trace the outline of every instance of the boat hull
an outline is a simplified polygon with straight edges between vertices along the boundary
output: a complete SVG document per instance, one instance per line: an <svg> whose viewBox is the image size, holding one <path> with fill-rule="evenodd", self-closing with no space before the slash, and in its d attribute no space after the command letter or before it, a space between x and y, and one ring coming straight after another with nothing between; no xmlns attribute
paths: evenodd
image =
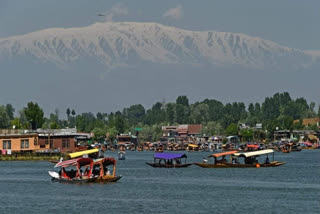
<svg viewBox="0 0 320 214"><path fill-rule="evenodd" d="M195 165L199 166L203 168L226 168L226 165L222 164L212 164L208 163L210 164L206 163L192 163Z"/></svg>
<svg viewBox="0 0 320 214"><path fill-rule="evenodd" d="M280 166L285 164L287 162L281 162L275 161L268 164L237 164L227 163L215 164L199 163L195 163L193 164L204 168L250 168L267 167L275 167Z"/></svg>
<svg viewBox="0 0 320 214"><path fill-rule="evenodd" d="M150 163L146 162L146 164L156 168L183 168L193 165L191 164L171 164L173 165L164 164Z"/></svg>
<svg viewBox="0 0 320 214"><path fill-rule="evenodd" d="M87 183L94 182L99 177L95 177L86 179L78 179L80 178L71 179L61 178L58 174L58 173L50 171L48 172L51 177L52 177L52 181L54 181L64 183L76 183L80 184L83 183Z"/></svg>
<svg viewBox="0 0 320 214"><path fill-rule="evenodd" d="M109 183L116 182L122 178L122 176L101 176L103 177L98 177L97 179L92 182L96 183Z"/></svg>
<svg viewBox="0 0 320 214"><path fill-rule="evenodd" d="M225 167L234 168L251 168L268 167L275 167L280 166L285 164L287 162L283 162L273 161L275 162L271 162L268 164L235 164L229 163L225 163L223 164L227 166Z"/></svg>

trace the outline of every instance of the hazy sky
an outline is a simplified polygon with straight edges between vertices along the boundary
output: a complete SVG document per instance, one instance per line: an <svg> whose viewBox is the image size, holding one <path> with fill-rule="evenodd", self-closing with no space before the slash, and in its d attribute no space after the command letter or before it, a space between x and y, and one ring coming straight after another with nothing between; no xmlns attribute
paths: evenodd
<svg viewBox="0 0 320 214"><path fill-rule="evenodd" d="M0 37L5 37L13 35L22 34L46 28L57 27L76 27L89 25L106 19L116 21L156 22L192 30L211 30L231 32L239 32L254 36L261 37L290 47L302 49L316 49L320 50L320 44L319 40L320 36L320 0L269 0L265 1L253 0L201 0L201 1L189 0L87 0L0 0ZM101 17L96 15L103 12L107 16Z"/></svg>
<svg viewBox="0 0 320 214"><path fill-rule="evenodd" d="M23 34L49 28L62 27L66 28L87 26L97 22L114 21L155 22L190 30L210 30L242 33L263 38L293 48L305 50L320 50L320 0L201 0L53 0L0 0L0 38ZM61 98L64 93L60 85L53 85L51 92L39 90L35 85L32 91L23 79L20 86L30 90L20 90L17 82L12 94L8 93L0 97L0 104L13 103L18 110L29 100L37 101L48 111L53 112L54 108L59 107L63 115L67 107L76 108L77 111L97 111L108 112L122 109L124 104L119 102L124 100L121 96L131 97L125 105L141 103L149 107L157 101L164 99L168 101L174 101L177 95L188 95L196 91L198 95L190 96L191 100L201 101L202 98L214 98L227 102L237 101L252 102L260 102L267 96L272 96L275 92L288 91L294 97L301 96L320 104L319 96L314 92L320 90L316 71L308 81L308 85L301 84L301 80L305 78L305 74L300 73L288 75L284 74L282 80L276 73L262 78L261 73L239 73L239 78L232 78L233 84L236 89L229 88L225 89L224 80L230 81L227 73L223 74L220 81L213 83L209 79L206 85L199 80L196 88L189 87L184 91L178 90L172 95L170 90L164 91L148 90L149 100L143 96L137 98L136 94L144 94L146 89L137 87L139 93L133 92L129 89L123 89L123 95L119 94L117 90L106 88L114 82L110 79L108 84L98 81L99 84L93 84L92 91L117 91L113 99L103 102L98 98L92 96L85 102L68 94ZM38 76L43 78L38 87L46 81L52 80L42 72ZM79 96L86 92L85 85L79 85L83 87L74 93ZM7 77L16 78L10 69L10 74L0 69ZM0 85L5 90L10 87L11 82L2 79L8 86ZM50 72L53 78L57 78L61 72ZM151 78L149 89L153 87L152 83L158 80ZM98 95L105 99L104 92ZM84 79L93 77L88 71L88 76ZM265 86L260 85L262 79ZM54 103L50 98L55 97ZM106 16L97 16L102 13ZM250 80L254 77L257 81ZM46 84L44 89L49 89ZM75 100L69 100L70 96ZM171 82L174 87L175 82ZM223 93L220 88L224 88ZM127 78L119 76L123 79Z"/></svg>

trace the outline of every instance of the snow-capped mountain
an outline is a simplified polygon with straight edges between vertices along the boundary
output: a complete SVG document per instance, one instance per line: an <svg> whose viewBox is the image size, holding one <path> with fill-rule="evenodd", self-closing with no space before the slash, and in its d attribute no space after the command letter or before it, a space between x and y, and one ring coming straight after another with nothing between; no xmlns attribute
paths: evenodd
<svg viewBox="0 0 320 214"><path fill-rule="evenodd" d="M146 62L166 64L199 64L225 66L241 66L258 69L264 69L272 67L277 68L307 68L320 63L320 57L319 52L309 51L304 51L286 47L270 41L237 33L232 33L209 31L190 31L154 23L145 23L125 22L115 23L111 22L109 23L97 23L86 27L62 29L63 28L52 28L19 36L15 36L7 38L0 38L0 62L6 60L24 57L31 58L36 61L53 63L59 66L67 66L70 64L75 64L85 59L92 59L100 63L109 68L115 68L124 66L133 65L139 62Z"/></svg>

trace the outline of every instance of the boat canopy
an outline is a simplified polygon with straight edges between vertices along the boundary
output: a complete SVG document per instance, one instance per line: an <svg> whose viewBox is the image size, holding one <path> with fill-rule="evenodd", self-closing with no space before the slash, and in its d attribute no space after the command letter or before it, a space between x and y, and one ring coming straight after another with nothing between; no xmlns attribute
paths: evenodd
<svg viewBox="0 0 320 214"><path fill-rule="evenodd" d="M249 157L262 155L271 153L275 152L271 149L267 149L265 150L256 151L252 152L240 153L236 153L233 155L237 156L242 157L240 156L245 157Z"/></svg>
<svg viewBox="0 0 320 214"><path fill-rule="evenodd" d="M259 148L259 145L249 144L246 146L249 148Z"/></svg>
<svg viewBox="0 0 320 214"><path fill-rule="evenodd" d="M100 162L107 166L110 165L115 165L117 161L113 158L109 157L105 158L103 158L95 160L94 163L95 164Z"/></svg>
<svg viewBox="0 0 320 214"><path fill-rule="evenodd" d="M233 150L235 151L230 151L226 152L213 154L208 157L213 157L217 158L222 156L234 154L238 152L239 151L237 151Z"/></svg>
<svg viewBox="0 0 320 214"><path fill-rule="evenodd" d="M92 165L93 164L93 160L90 158L79 158L77 162L78 168L83 167L81 166Z"/></svg>
<svg viewBox="0 0 320 214"><path fill-rule="evenodd" d="M167 160L174 159L183 158L187 158L187 156L183 153L155 153L154 158L157 159L163 159Z"/></svg>
<svg viewBox="0 0 320 214"><path fill-rule="evenodd" d="M92 159L88 158L76 158L78 159L73 159L60 162L56 164L54 168L59 167L66 167L75 165L82 166L91 164L92 161L93 163Z"/></svg>
<svg viewBox="0 0 320 214"><path fill-rule="evenodd" d="M79 151L81 152L70 153L69 156L70 158L74 158L81 157L86 154L98 153L100 151L97 149L89 149L91 150Z"/></svg>

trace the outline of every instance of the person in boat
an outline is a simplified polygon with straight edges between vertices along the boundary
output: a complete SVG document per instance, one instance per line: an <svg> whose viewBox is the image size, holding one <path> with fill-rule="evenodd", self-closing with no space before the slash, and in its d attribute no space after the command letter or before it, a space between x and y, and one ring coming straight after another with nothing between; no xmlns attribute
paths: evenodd
<svg viewBox="0 0 320 214"><path fill-rule="evenodd" d="M227 162L225 154L222 158L221 163L223 163Z"/></svg>
<svg viewBox="0 0 320 214"><path fill-rule="evenodd" d="M238 162L236 158L232 158L232 162L233 164L237 164Z"/></svg>
<svg viewBox="0 0 320 214"><path fill-rule="evenodd" d="M109 172L108 168L106 168L106 175L109 176L110 176L110 170Z"/></svg>
<svg viewBox="0 0 320 214"><path fill-rule="evenodd" d="M89 173L89 167L86 167L84 174L86 177Z"/></svg>
<svg viewBox="0 0 320 214"><path fill-rule="evenodd" d="M253 161L252 157L249 157L245 158L245 164L253 164Z"/></svg>
<svg viewBox="0 0 320 214"><path fill-rule="evenodd" d="M70 173L70 177L71 179L75 177L76 171L75 173L74 169L71 169Z"/></svg>
<svg viewBox="0 0 320 214"><path fill-rule="evenodd" d="M267 155L265 162L265 164L269 164L270 162L268 157Z"/></svg>
<svg viewBox="0 0 320 214"><path fill-rule="evenodd" d="M206 157L203 157L203 163L207 163L208 161Z"/></svg>
<svg viewBox="0 0 320 214"><path fill-rule="evenodd" d="M104 158L104 152L102 150L101 146L99 144L99 156L98 154L99 158Z"/></svg>

